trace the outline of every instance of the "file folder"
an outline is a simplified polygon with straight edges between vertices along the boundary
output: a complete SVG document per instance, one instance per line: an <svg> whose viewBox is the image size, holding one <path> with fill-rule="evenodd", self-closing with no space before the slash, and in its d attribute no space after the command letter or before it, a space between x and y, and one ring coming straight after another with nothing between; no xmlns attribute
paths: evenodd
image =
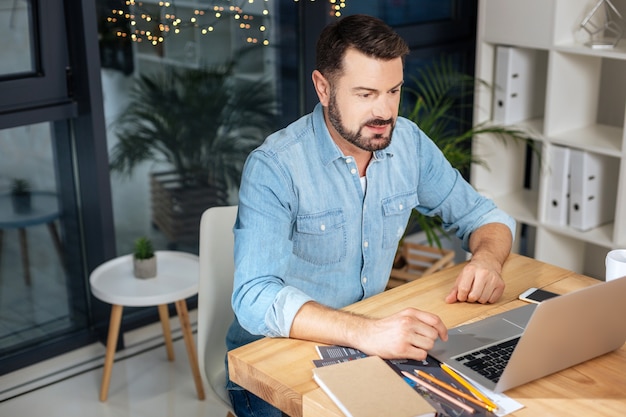
<svg viewBox="0 0 626 417"><path fill-rule="evenodd" d="M562 146L554 146L550 149L549 164L549 173L547 189L546 223L559 226L568 226L570 179L570 148Z"/></svg>
<svg viewBox="0 0 626 417"><path fill-rule="evenodd" d="M570 226L584 232L606 223L614 220L618 175L619 161L615 158L576 149L570 149L570 207L569 212Z"/></svg>
<svg viewBox="0 0 626 417"><path fill-rule="evenodd" d="M534 50L498 45L496 49L496 55L494 88L493 121L502 124L512 124L535 117L535 113L533 97L533 90L536 86L535 79L536 54Z"/></svg>

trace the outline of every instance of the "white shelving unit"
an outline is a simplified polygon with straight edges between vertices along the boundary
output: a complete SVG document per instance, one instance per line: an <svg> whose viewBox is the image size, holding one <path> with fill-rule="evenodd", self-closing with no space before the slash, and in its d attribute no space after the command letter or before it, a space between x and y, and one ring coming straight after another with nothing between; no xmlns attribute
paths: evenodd
<svg viewBox="0 0 626 417"><path fill-rule="evenodd" d="M580 29L580 22L597 1L593 0L479 0L476 69L476 77L494 84L496 48L500 45L533 50L537 57L532 78L536 81L530 94L537 100L536 111L537 116L516 124L532 132L541 155L531 164L527 163L530 154L525 146L505 145L491 137L474 141L473 152L485 160L488 167L472 166L471 177L474 186L494 199L498 205L518 220L518 231L527 230L527 255L581 273L604 279L604 257L611 248L626 248L626 39L612 49L593 49L584 45L588 35ZM564 146L612 158L619 167L619 176L608 179L605 185L616 195L613 221L587 231L581 231L569 226L556 226L547 221L548 187L551 173L550 156L554 146ZM491 120L494 106L493 92L486 89L476 93L474 120L479 123ZM611 0L622 14L626 17L626 0ZM522 239L518 235L516 251L520 251L519 243Z"/></svg>

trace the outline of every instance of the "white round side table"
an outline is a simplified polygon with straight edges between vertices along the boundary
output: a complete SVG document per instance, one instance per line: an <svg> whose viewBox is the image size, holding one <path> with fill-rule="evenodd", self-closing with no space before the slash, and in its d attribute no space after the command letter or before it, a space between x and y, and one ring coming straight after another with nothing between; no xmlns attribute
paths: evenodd
<svg viewBox="0 0 626 417"><path fill-rule="evenodd" d="M91 291L95 297L112 305L107 341L105 361L99 401L106 401L121 322L123 307L136 307L157 306L164 336L169 361L174 360L174 354L167 305L174 302L178 314L197 393L200 400L205 400L205 395L198 364L196 351L187 308L186 299L198 293L199 256L183 252L171 251L156 251L157 263L157 276L153 278L141 279L134 277L132 255L121 256L108 261L97 267L90 275Z"/></svg>

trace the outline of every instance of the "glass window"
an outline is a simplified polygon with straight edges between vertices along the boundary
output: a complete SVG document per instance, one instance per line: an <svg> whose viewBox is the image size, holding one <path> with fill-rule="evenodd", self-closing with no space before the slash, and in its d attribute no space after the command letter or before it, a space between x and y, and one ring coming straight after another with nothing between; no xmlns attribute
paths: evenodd
<svg viewBox="0 0 626 417"><path fill-rule="evenodd" d="M185 2L161 2L154 0L124 3L106 0L100 3L101 55L103 59L103 83L110 155L113 166L111 181L118 254L128 253L136 236L149 235L158 246L197 252L199 219L203 211L210 206L236 203L240 171L247 154L277 127L278 92L276 44L280 35L277 1L215 2L192 0ZM145 147L144 157L133 160L136 151ZM294 13L298 5L291 2Z"/></svg>
<svg viewBox="0 0 626 417"><path fill-rule="evenodd" d="M70 98L70 87L68 83L68 69L67 40L63 0L0 0L0 88L0 129L41 122L48 120L50 108L54 108L56 119L69 118L75 114L75 108ZM26 111L18 114L21 109Z"/></svg>
<svg viewBox="0 0 626 417"><path fill-rule="evenodd" d="M33 40L31 35L32 31L31 25L32 19L32 6L30 0L0 0L0 49L5 56L11 56L11 59L4 59L0 60L0 77L10 76L16 74L33 72L35 70Z"/></svg>
<svg viewBox="0 0 626 417"><path fill-rule="evenodd" d="M380 18L392 26L402 26L412 24L448 19L452 17L454 9L454 1L434 0L366 0L354 1L344 1L345 7L340 9L343 14L355 14L360 13L374 15Z"/></svg>

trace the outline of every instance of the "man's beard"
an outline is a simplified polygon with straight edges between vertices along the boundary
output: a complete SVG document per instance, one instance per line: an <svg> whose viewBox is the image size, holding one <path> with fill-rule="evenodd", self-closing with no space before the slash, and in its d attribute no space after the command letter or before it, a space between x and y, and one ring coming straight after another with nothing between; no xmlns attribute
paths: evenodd
<svg viewBox="0 0 626 417"><path fill-rule="evenodd" d="M351 132L348 128L343 125L338 107L336 101L335 93L331 93L328 108L328 113L329 121L335 129L345 140L361 149L372 152L387 148L390 144L394 126L394 119L383 120L379 119L373 119L366 122L355 132ZM384 136L380 134L376 134L371 138L363 137L361 130L367 125L378 126L391 125L389 136ZM382 140L374 142L373 139Z"/></svg>

